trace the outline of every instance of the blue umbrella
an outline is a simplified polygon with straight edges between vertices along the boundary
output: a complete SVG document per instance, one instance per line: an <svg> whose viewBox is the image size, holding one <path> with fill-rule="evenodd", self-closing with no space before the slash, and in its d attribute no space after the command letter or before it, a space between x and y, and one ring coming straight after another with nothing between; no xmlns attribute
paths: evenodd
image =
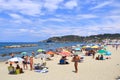
<svg viewBox="0 0 120 80"><path fill-rule="evenodd" d="M21 55L25 56L26 54L27 56L27 52L22 52Z"/></svg>
<svg viewBox="0 0 120 80"><path fill-rule="evenodd" d="M89 51L93 49L91 48L86 48L85 51Z"/></svg>
<svg viewBox="0 0 120 80"><path fill-rule="evenodd" d="M73 50L79 51L82 49L80 48L76 48Z"/></svg>
<svg viewBox="0 0 120 80"><path fill-rule="evenodd" d="M110 56L112 53L108 51L107 50L105 55Z"/></svg>

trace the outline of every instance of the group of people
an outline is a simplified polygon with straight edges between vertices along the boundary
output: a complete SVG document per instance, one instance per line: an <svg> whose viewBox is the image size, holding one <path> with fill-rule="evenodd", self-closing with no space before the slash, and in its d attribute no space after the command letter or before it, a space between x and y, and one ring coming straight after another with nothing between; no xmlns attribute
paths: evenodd
<svg viewBox="0 0 120 80"><path fill-rule="evenodd" d="M23 69L18 65L20 64L15 65L17 66L15 67L11 64L8 66L9 74L17 74L24 73Z"/></svg>
<svg viewBox="0 0 120 80"><path fill-rule="evenodd" d="M30 65L30 70L33 70L33 57L31 55L30 57L26 55L27 56L22 56L23 60L22 63L23 67L22 68L19 66L19 62L18 61L16 62L10 62L10 65L8 67L9 73L12 74L16 74L23 73L23 69L26 70L28 69L28 65ZM13 63L16 64L16 67L15 67L12 65Z"/></svg>
<svg viewBox="0 0 120 80"><path fill-rule="evenodd" d="M33 70L33 56L28 57L30 56L23 56L22 58L25 60L21 63L23 63L23 67L24 71L26 69L28 69L28 63L30 66L30 70Z"/></svg>
<svg viewBox="0 0 120 80"><path fill-rule="evenodd" d="M80 56L76 55L74 55L72 59L72 62L74 62L74 65L75 71L73 72L77 73L78 71L78 62L80 62L80 58L81 60ZM69 64L69 62L67 62L66 56L62 56L62 57L59 62L61 64Z"/></svg>
<svg viewBox="0 0 120 80"><path fill-rule="evenodd" d="M105 60L103 55L98 55L95 60Z"/></svg>

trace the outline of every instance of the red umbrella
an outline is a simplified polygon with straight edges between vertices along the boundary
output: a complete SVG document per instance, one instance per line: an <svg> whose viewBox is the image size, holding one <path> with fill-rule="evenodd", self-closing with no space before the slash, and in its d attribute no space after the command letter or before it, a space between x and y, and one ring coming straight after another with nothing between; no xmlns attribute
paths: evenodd
<svg viewBox="0 0 120 80"><path fill-rule="evenodd" d="M68 51L61 51L63 52L59 53L60 55L65 56L70 56L72 54Z"/></svg>

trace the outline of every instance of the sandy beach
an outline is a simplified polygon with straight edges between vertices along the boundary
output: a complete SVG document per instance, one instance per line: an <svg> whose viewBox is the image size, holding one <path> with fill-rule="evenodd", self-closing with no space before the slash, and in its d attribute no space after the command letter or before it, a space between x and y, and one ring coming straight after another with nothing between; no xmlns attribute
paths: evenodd
<svg viewBox="0 0 120 80"><path fill-rule="evenodd" d="M74 63L70 61L73 59L71 57L67 57L68 61L71 64L65 65L59 65L59 60L61 57L60 55L56 55L51 59L54 59L50 61L46 61L47 63L47 65L46 65L48 68L49 72L45 73L41 73L33 71L28 70L24 70L24 73L23 74L13 75L8 74L8 68L9 64L5 64L5 62L0 62L0 76L1 76L0 80L118 80L116 79L119 75L120 76L120 47L119 47L117 51L114 47L113 49L112 46L108 46L107 49L108 51L112 52L111 59L105 60L98 60L92 59L92 56L85 56L85 60L81 63L79 63L78 68L78 73L74 73L73 70L74 72ZM39 59L34 59L34 63L37 63L42 61ZM22 68L22 65L21 66Z"/></svg>

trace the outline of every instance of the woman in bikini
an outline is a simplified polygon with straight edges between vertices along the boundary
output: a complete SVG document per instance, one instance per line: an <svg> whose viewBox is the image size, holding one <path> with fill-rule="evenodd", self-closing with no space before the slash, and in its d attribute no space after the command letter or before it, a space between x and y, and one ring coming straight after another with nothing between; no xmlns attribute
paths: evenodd
<svg viewBox="0 0 120 80"><path fill-rule="evenodd" d="M75 72L76 74L78 71L78 62L80 61L80 57L78 55L74 55L73 59L71 60L74 62Z"/></svg>

